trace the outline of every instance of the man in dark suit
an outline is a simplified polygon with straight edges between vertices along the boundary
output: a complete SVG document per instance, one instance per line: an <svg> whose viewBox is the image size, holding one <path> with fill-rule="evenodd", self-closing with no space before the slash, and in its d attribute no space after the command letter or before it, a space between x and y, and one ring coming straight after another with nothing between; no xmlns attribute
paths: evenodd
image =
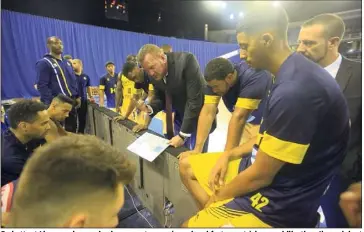
<svg viewBox="0 0 364 232"><path fill-rule="evenodd" d="M155 95L154 99L147 105L141 101L138 108L149 113L152 118L160 111L165 110L166 114L167 128L167 133L171 146L178 147L184 145L190 149L194 148L198 120L199 114L203 105L204 98L203 89L205 82L196 59L192 54L184 52L173 52L165 54L162 49L155 45L151 44L147 44L140 49L138 55L138 60L143 68L151 78L151 83L154 85ZM149 123L149 119L145 125L140 125L136 130L146 129ZM174 124L174 134L172 123L172 111L175 111ZM206 153L207 147L206 143L204 150Z"/></svg>
<svg viewBox="0 0 364 232"><path fill-rule="evenodd" d="M339 174L331 183L330 187L322 199L321 205L323 209L328 227L338 227L343 228L348 227L347 223L338 204L340 193L346 190L351 183L361 180L361 145L362 129L361 120L362 102L361 89L362 83L361 63L350 60L346 58L339 53L339 46L345 31L345 25L342 19L336 15L332 14L321 14L309 20L303 24L299 36L299 45L296 51L301 53L321 66L330 73L333 78L337 81L347 101L350 113L351 127L351 136L348 151Z"/></svg>

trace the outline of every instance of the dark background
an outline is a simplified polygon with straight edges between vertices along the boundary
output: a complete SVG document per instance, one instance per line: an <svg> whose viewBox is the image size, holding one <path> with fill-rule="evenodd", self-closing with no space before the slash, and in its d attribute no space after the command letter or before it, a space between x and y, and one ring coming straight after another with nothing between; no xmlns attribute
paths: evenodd
<svg viewBox="0 0 364 232"><path fill-rule="evenodd" d="M124 30L167 36L192 39L203 39L204 31L204 25L209 23L209 30L233 29L235 25L234 21L228 18L231 13L237 14L244 11L254 1L236 2L228 2L225 9L218 9L213 12L206 8L206 2L198 1L176 0L128 0L128 22L124 21L107 18L105 14L105 0L3 0L1 8L19 12L27 13L81 23ZM305 20L320 13L337 12L361 8L361 1L281 1L281 5L287 10L291 22ZM158 14L161 13L161 21L158 23Z"/></svg>

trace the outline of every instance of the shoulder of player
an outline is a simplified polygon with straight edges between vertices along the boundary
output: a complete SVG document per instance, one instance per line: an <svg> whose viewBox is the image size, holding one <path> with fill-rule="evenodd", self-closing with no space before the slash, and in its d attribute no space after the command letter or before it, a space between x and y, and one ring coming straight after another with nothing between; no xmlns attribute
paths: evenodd
<svg viewBox="0 0 364 232"><path fill-rule="evenodd" d="M293 103L293 105L297 104L306 105L309 96L308 92L303 89L302 86L297 86L297 83L292 81L287 81L278 84L274 84L271 89L269 100L269 106L272 106L278 104L282 105L282 107L290 107Z"/></svg>

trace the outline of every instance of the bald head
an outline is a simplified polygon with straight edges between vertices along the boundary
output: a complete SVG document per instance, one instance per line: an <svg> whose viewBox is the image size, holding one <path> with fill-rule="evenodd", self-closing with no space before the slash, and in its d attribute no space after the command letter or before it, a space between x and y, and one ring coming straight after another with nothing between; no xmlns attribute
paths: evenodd
<svg viewBox="0 0 364 232"><path fill-rule="evenodd" d="M52 37L48 37L47 40L47 45L55 42L58 40L60 40L60 38L56 36L50 36Z"/></svg>
<svg viewBox="0 0 364 232"><path fill-rule="evenodd" d="M47 46L51 54L60 55L63 53L63 45L62 40L55 36L52 36L47 39Z"/></svg>

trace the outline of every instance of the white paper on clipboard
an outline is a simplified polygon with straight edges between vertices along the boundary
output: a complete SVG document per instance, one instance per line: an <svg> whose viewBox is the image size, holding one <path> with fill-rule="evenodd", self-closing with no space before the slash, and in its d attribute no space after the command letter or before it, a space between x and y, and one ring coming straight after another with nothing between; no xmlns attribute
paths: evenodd
<svg viewBox="0 0 364 232"><path fill-rule="evenodd" d="M168 144L168 140L153 134L146 132L136 140L130 145L129 145L127 149L132 152L141 157L151 162L155 160L169 145Z"/></svg>

